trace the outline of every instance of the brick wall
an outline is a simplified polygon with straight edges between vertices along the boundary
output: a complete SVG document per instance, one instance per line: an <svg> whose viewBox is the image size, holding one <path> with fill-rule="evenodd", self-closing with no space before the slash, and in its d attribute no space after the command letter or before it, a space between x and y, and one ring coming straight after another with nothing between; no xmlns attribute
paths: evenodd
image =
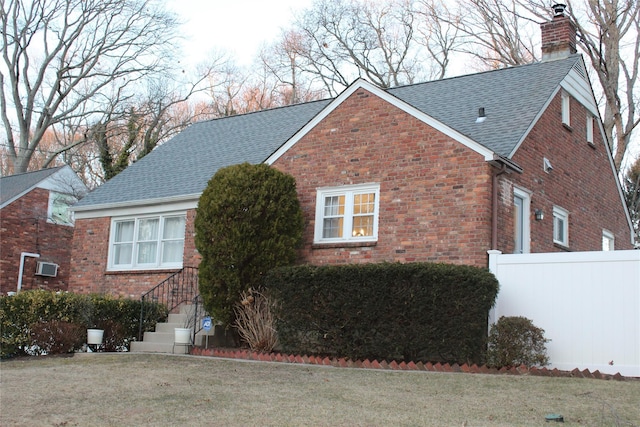
<svg viewBox="0 0 640 427"><path fill-rule="evenodd" d="M596 122L594 129L594 144L587 143L586 132L587 110L572 97L570 101L571 128L562 124L561 109L561 95L559 92L512 159L524 169L524 174L503 176L500 187L502 203L501 224L500 249L505 253L513 252L513 223L512 214L513 184L531 192L531 252L578 251L602 250L602 229L606 229L615 235L615 249L632 249L629 228L614 176L608 159L606 143L603 139ZM553 205L559 206L569 211L569 248L553 244ZM546 156L554 168L550 173L543 172L543 160ZM543 209L544 219L538 222L533 219L535 209Z"/></svg>
<svg viewBox="0 0 640 427"><path fill-rule="evenodd" d="M85 219L77 220L76 224L71 257L71 288L74 292L89 293L103 293L132 298L138 298L142 294L161 282L177 270L148 270L121 272L107 272L108 250L111 217ZM200 256L195 248L194 237L194 226L195 210L188 210L185 228L185 249L183 261L183 266L198 266Z"/></svg>
<svg viewBox="0 0 640 427"><path fill-rule="evenodd" d="M312 264L396 261L436 261L485 266L490 242L491 204L491 177L490 170L483 157L377 97L364 90L359 90L343 103L308 134L274 163L276 167L295 176L306 225L302 254L303 260ZM380 183L380 196L379 237L376 245L312 244L315 221L316 188L320 187L359 184Z"/></svg>
<svg viewBox="0 0 640 427"><path fill-rule="evenodd" d="M486 266L491 237L492 171L482 156L364 90L358 90L274 163L276 167L294 176L305 219L304 244L300 252L300 261L315 264L338 263L433 261ZM572 130L561 125L560 100L559 94L514 157L514 161L524 168L524 174L500 175L499 182L498 248L506 253L513 251L513 185L531 191L531 252L567 250L553 244L552 208L555 203L569 211L569 250L601 250L602 227L614 233L617 249L629 248L629 231L601 136L596 131L594 147L586 143L586 110L575 101L571 102ZM313 244L317 187L380 183L379 237L376 244ZM100 292L136 297L167 277L173 271L106 272L110 218L77 220L73 245L71 285L75 291ZM187 212L184 266L197 266L200 258L194 244L194 209ZM549 158L555 168L550 174L542 172L543 157ZM546 218L540 222L533 220L533 209L543 209Z"/></svg>
<svg viewBox="0 0 640 427"><path fill-rule="evenodd" d="M58 225L47 222L49 191L37 188L2 209L0 215L0 292L16 291L17 287L21 253L26 252L40 254L40 258L25 258L22 283L22 290L34 289L67 290L69 279L69 268L70 244L73 234L73 227L62 225ZM58 272L56 277L48 277L35 275L37 261L44 261L59 264Z"/></svg>

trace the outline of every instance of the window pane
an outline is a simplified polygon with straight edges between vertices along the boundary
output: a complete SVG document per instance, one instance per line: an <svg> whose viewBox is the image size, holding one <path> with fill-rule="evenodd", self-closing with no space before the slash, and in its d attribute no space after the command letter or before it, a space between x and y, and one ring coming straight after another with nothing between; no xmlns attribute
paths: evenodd
<svg viewBox="0 0 640 427"><path fill-rule="evenodd" d="M144 241L157 240L158 236L158 232L159 218L154 218L152 219L144 219L139 221L138 237L138 241Z"/></svg>
<svg viewBox="0 0 640 427"><path fill-rule="evenodd" d="M127 244L116 244L114 247L114 256L113 261L114 265L127 265L131 264L132 250L133 245L131 243Z"/></svg>
<svg viewBox="0 0 640 427"><path fill-rule="evenodd" d="M375 203L375 193L366 193L364 194L358 194L354 195L354 215L363 214L369 214L374 213Z"/></svg>
<svg viewBox="0 0 640 427"><path fill-rule="evenodd" d="M343 229L343 218L325 218L323 225L323 238L338 238L342 237Z"/></svg>
<svg viewBox="0 0 640 427"><path fill-rule="evenodd" d="M126 242L133 242L134 225L134 221L122 221L115 224L115 236L114 241L115 243Z"/></svg>
<svg viewBox="0 0 640 427"><path fill-rule="evenodd" d="M344 215L345 195L339 196L330 196L325 198L325 204L324 215L325 217L332 216Z"/></svg>
<svg viewBox="0 0 640 427"><path fill-rule="evenodd" d="M524 205L524 201L522 197L516 196L514 198L514 253L524 253L524 211L523 207Z"/></svg>
<svg viewBox="0 0 640 427"><path fill-rule="evenodd" d="M183 240L174 240L172 241L163 242L163 248L162 263L173 263L182 261L183 253Z"/></svg>
<svg viewBox="0 0 640 427"><path fill-rule="evenodd" d="M353 222L352 236L356 237L367 236L373 236L373 228L374 216L372 215L370 216L360 216L354 217Z"/></svg>
<svg viewBox="0 0 640 427"><path fill-rule="evenodd" d="M185 217L172 217L166 218L164 222L163 239L184 239Z"/></svg>
<svg viewBox="0 0 640 427"><path fill-rule="evenodd" d="M139 243L138 246L137 263L142 264L156 263L157 246L157 242L147 242L145 243Z"/></svg>

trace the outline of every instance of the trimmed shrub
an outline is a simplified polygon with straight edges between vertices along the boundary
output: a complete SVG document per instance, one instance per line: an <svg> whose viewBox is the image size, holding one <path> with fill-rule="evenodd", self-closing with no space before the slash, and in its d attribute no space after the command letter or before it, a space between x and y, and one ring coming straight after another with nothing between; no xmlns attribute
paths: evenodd
<svg viewBox="0 0 640 427"><path fill-rule="evenodd" d="M36 355L49 354L61 354L72 353L81 348L85 342L86 336L86 328L79 324L60 320L52 320L38 322L30 326L31 336L31 345L29 351Z"/></svg>
<svg viewBox="0 0 640 427"><path fill-rule="evenodd" d="M234 308L239 301L242 292L252 288L258 289L265 274L272 268L291 264L296 260L298 247L301 242L303 229L303 217L297 196L294 178L265 164L253 165L245 163L218 170L200 197L195 218L195 244L202 258L199 268L199 288L206 309L218 321L230 326L234 324Z"/></svg>
<svg viewBox="0 0 640 427"><path fill-rule="evenodd" d="M266 276L265 287L278 302L277 319L278 338L285 352L323 354L361 359L367 358L460 363L482 363L485 352L489 309L493 306L498 290L498 283L494 276L485 269L467 266L429 263L383 263L375 264L328 266L304 266L280 268Z"/></svg>
<svg viewBox="0 0 640 427"><path fill-rule="evenodd" d="M487 365L498 368L518 366L522 365L529 366L545 366L549 363L546 351L546 343L550 341L544 337L544 330L533 325L532 321L524 317L508 317L502 316L491 328L488 339L487 358Z"/></svg>
<svg viewBox="0 0 640 427"><path fill-rule="evenodd" d="M40 290L22 291L14 296L0 296L0 356L4 358L43 352L33 346L34 332L40 342L45 343L45 331L49 328L52 336L65 342L75 342L75 337L62 337L62 331L68 331L72 335L70 327L58 325L66 323L77 325L82 329L82 343L86 341L86 329L96 327L105 330L105 348L109 350L126 350L138 334L140 323L140 301L115 298L103 295L87 295L68 293L62 293ZM143 330L153 330L157 322L166 319L168 313L166 306L145 302L147 307L143 321ZM52 348L58 348L56 344L51 343ZM61 348L68 348L61 343Z"/></svg>

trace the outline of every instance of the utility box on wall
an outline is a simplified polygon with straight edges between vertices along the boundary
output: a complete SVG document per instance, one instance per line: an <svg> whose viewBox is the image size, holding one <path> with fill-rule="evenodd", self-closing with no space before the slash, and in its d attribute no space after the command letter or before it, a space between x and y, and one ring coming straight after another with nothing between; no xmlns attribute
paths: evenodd
<svg viewBox="0 0 640 427"><path fill-rule="evenodd" d="M44 262L38 261L36 269L36 275L51 277L56 277L57 275L58 265L54 263Z"/></svg>

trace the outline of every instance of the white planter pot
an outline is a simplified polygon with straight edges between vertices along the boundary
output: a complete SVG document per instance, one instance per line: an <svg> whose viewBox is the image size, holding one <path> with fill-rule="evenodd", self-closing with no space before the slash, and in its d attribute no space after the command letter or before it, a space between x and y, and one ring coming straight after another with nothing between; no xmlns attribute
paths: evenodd
<svg viewBox="0 0 640 427"><path fill-rule="evenodd" d="M93 345L96 344L102 344L103 338L104 330L98 329L87 329L87 344Z"/></svg>
<svg viewBox="0 0 640 427"><path fill-rule="evenodd" d="M192 332L191 328L174 328L174 343L177 344L191 344L191 340Z"/></svg>

